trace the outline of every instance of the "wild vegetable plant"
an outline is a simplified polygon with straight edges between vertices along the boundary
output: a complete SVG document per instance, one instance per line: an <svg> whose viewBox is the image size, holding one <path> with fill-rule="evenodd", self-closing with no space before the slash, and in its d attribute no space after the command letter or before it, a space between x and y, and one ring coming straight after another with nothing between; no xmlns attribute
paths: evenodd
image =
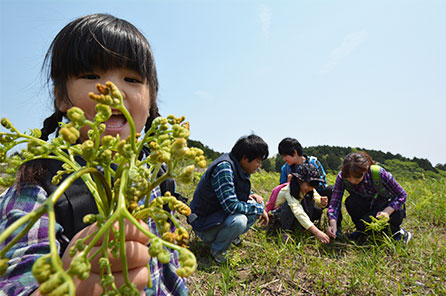
<svg viewBox="0 0 446 296"><path fill-rule="evenodd" d="M59 186L41 207L14 222L0 236L0 243L11 239L0 252L0 276L5 273L8 266L7 252L20 240L42 215L48 214L49 228L50 253L39 258L33 266L32 271L39 284L39 289L42 294L60 295L75 295L74 277L84 280L89 277L92 259L99 260L103 295L140 295L129 279L125 246L124 220L127 220L150 238L149 254L165 264L171 259L166 247L178 251L181 266L177 271L178 276L187 277L196 270L196 258L186 247L189 236L187 231L180 226L174 215L162 208L167 204L170 209L186 216L190 214L190 208L168 192L163 196L150 201L151 191L168 178L174 178L180 182L190 182L194 176L195 164L205 168L206 164L203 153L200 149L187 147L187 140L190 134L188 122L184 122L184 117L178 118L172 115L165 118L160 117L155 119L150 129L143 137L136 133L134 123L123 103L123 97L114 84L107 82L105 86L97 84L98 94L89 93L90 98L96 101L96 115L93 121L86 119L82 110L76 107L67 111L68 123L60 123L59 136L49 141L40 140L40 129L31 130L28 134L19 132L8 119L2 118L1 123L9 132L0 132L0 162L8 161L10 166L9 175L1 179L1 184L5 186L14 181L15 170L25 162L37 159L55 159L63 162L62 169L52 178L52 183ZM94 233L77 241L68 251L72 259L70 267L64 270L57 248L55 233L56 223L54 205L66 189L79 177L84 181L95 200L99 213L86 215L84 219L84 223L96 223L97 227ZM105 129L104 121L108 120L112 114L111 108L118 110L124 115L130 126L130 135L126 140L108 135L102 136ZM125 284L118 288L115 283L108 254L121 259L124 271ZM137 220L146 220L150 217L155 221L161 237L144 229ZM7 153L16 146L24 143L28 146L22 153L23 159L18 156L7 158ZM137 159L145 145L150 146L150 156L143 160ZM79 144L80 128L89 128L87 140ZM89 252L102 237L104 238L100 248L95 253ZM167 164L168 169L165 174L159 175L162 164ZM87 162L82 166L77 160L79 155ZM170 222L176 226L174 233L170 232ZM119 228L115 229L114 224L118 224Z"/></svg>

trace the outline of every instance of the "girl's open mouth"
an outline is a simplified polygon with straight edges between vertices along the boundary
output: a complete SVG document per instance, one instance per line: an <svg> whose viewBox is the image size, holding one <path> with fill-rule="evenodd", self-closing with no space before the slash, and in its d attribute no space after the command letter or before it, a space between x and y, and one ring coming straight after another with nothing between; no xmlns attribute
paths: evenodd
<svg viewBox="0 0 446 296"><path fill-rule="evenodd" d="M113 110L112 115L108 120L104 122L106 124L107 128L107 129L111 129L120 128L124 126L127 122L126 118L125 117L121 112Z"/></svg>

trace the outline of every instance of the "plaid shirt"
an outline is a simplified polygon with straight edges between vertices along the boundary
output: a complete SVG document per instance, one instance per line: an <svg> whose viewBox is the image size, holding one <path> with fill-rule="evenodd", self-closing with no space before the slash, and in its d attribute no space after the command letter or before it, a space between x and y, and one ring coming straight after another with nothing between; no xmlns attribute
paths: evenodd
<svg viewBox="0 0 446 296"><path fill-rule="evenodd" d="M20 241L11 248L5 255L9 260L9 266L6 272L0 279L0 296L24 295L28 295L38 288L38 284L32 274L31 269L34 262L40 257L50 252L48 233L48 219L47 215L43 215ZM36 209L46 201L48 196L46 191L38 186L24 186L18 195L17 189L13 186L3 193L0 197L0 232L2 232L15 221ZM176 295L180 296L188 294L185 284L185 280L177 276L175 272L179 266L177 250L171 253L172 259L170 263L164 265L158 262L156 258L151 258L150 265L151 275L153 287L145 290L146 295ZM155 224L153 220L149 219L148 224L151 231L156 234L159 235ZM56 238L63 233L62 226L56 223ZM158 187L152 193L151 199L160 195L160 191ZM0 243L0 249L3 249L11 239L9 237L7 240Z"/></svg>
<svg viewBox="0 0 446 296"><path fill-rule="evenodd" d="M229 162L223 161L216 166L212 174L211 180L212 186L221 205L224 211L230 214L236 214L236 213L248 215L262 215L264 208L263 204L258 203L254 202L245 202L238 200L237 196L235 192L234 178L234 174L231 166Z"/></svg>
<svg viewBox="0 0 446 296"><path fill-rule="evenodd" d="M381 182L388 191L391 197L391 199L388 205L396 210L400 209L405 202L407 197L407 193L396 181L393 176L383 169L381 167L379 171ZM333 219L337 220L340 209L345 187L341 172L339 172L335 184L334 189L327 212L329 219ZM369 170L365 175L363 180L357 185L353 185L353 189L362 196L363 196L365 201L367 196L374 196L377 192L372 179L371 171ZM378 198L383 198L379 196Z"/></svg>

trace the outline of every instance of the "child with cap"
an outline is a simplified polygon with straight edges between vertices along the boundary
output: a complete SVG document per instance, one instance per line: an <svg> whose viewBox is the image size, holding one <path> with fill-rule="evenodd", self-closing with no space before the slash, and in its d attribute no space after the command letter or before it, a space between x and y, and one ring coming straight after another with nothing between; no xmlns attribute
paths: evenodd
<svg viewBox="0 0 446 296"><path fill-rule="evenodd" d="M295 172L291 173L291 178L289 184L283 187L278 194L273 208L280 212L280 228L284 230L295 230L300 223L301 228L308 230L317 237L320 242L325 243L330 243L330 237L316 227L313 222L321 218L322 208L326 207L329 199L325 196L321 197L315 189L321 180L317 168L311 164L303 163L296 168Z"/></svg>

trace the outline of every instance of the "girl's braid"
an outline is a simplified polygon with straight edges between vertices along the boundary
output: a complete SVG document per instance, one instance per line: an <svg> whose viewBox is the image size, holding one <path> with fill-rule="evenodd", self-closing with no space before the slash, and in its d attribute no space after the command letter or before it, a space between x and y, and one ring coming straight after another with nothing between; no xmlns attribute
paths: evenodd
<svg viewBox="0 0 446 296"><path fill-rule="evenodd" d="M159 111L157 105L153 104L150 109L149 112L149 117L148 117L145 125L144 132L147 132L151 127L152 123L154 119L160 116Z"/></svg>
<svg viewBox="0 0 446 296"><path fill-rule="evenodd" d="M56 111L50 116L44 120L43 127L41 130L41 139L46 141L47 140L48 140L49 135L53 133L59 126L58 123L62 121L63 118L66 113L59 111L61 110L56 109Z"/></svg>

